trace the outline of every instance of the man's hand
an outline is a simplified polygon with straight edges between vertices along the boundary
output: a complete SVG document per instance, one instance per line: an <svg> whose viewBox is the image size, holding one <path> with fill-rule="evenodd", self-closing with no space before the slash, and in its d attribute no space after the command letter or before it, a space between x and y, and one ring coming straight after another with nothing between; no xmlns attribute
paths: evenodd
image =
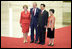
<svg viewBox="0 0 72 49"><path fill-rule="evenodd" d="M37 26L38 28L38 25Z"/></svg>
<svg viewBox="0 0 72 49"><path fill-rule="evenodd" d="M44 28L47 28L47 26L44 26Z"/></svg>

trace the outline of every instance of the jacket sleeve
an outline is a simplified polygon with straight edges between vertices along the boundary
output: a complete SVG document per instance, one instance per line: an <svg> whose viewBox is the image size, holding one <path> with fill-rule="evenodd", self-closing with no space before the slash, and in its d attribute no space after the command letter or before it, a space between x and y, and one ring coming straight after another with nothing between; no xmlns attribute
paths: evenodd
<svg viewBox="0 0 72 49"><path fill-rule="evenodd" d="M55 18L53 16L52 21L52 29L54 27L55 23Z"/></svg>
<svg viewBox="0 0 72 49"><path fill-rule="evenodd" d="M31 16L29 12L29 22L30 20L29 25L31 21Z"/></svg>
<svg viewBox="0 0 72 49"><path fill-rule="evenodd" d="M30 10L30 14L32 14L32 7Z"/></svg>
<svg viewBox="0 0 72 49"><path fill-rule="evenodd" d="M20 21L20 25L22 22L22 14L21 12Z"/></svg>
<svg viewBox="0 0 72 49"><path fill-rule="evenodd" d="M30 19L32 19L32 7L30 10Z"/></svg>
<svg viewBox="0 0 72 49"><path fill-rule="evenodd" d="M47 27L48 19L49 15L47 11L46 15L45 24Z"/></svg>
<svg viewBox="0 0 72 49"><path fill-rule="evenodd" d="M39 23L39 18L41 10L39 8L38 11L38 20L37 25L39 24L38 21Z"/></svg>

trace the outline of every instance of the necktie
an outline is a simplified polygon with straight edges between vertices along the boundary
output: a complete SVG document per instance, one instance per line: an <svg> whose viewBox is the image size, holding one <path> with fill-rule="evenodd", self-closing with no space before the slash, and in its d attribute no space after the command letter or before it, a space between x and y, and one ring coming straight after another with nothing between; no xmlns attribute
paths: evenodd
<svg viewBox="0 0 72 49"><path fill-rule="evenodd" d="M35 12L35 7L33 10L33 16Z"/></svg>
<svg viewBox="0 0 72 49"><path fill-rule="evenodd" d="M43 14L42 10L41 13L42 14Z"/></svg>

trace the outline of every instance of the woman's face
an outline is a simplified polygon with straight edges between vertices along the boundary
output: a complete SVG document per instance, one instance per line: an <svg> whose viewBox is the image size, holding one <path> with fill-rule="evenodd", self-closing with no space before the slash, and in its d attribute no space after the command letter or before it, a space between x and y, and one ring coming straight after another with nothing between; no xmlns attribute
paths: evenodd
<svg viewBox="0 0 72 49"><path fill-rule="evenodd" d="M25 6L24 8L25 12L27 9Z"/></svg>
<svg viewBox="0 0 72 49"><path fill-rule="evenodd" d="M52 15L53 15L52 11L49 11L49 14Z"/></svg>

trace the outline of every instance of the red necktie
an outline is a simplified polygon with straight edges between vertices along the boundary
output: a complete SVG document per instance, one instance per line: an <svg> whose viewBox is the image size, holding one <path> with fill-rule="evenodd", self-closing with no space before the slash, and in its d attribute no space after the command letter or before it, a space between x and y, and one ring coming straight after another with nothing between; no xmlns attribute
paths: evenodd
<svg viewBox="0 0 72 49"><path fill-rule="evenodd" d="M33 9L33 16L35 12L35 9Z"/></svg>
<svg viewBox="0 0 72 49"><path fill-rule="evenodd" d="M43 14L42 10L41 13L42 14Z"/></svg>

